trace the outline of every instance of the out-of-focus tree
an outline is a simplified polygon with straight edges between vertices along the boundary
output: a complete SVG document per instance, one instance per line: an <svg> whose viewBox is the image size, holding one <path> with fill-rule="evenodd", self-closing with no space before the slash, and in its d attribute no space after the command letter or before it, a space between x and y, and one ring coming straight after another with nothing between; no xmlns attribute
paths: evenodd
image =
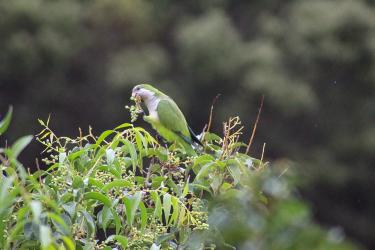
<svg viewBox="0 0 375 250"><path fill-rule="evenodd" d="M16 136L37 131L36 118L53 114L57 131L66 134L73 134L77 127L86 127L92 123L96 129L103 129L128 119L124 107L128 100L132 86L141 82L151 82L171 95L181 106L195 129L200 130L207 120L209 105L218 92L223 94L215 107L214 120L219 121L236 114L242 115L249 131L255 118L261 95L265 95L265 104L259 129L257 133L255 149L260 153L263 141L267 142L266 157L287 157L299 162L302 183L306 183L305 194L313 202L317 216L327 223L344 226L345 231L374 248L375 243L371 236L375 233L373 228L375 201L370 195L373 191L371 162L374 162L375 134L374 126L375 120L375 8L372 1L359 0L241 1L218 0L214 1L126 0L98 0L94 1L0 0L0 109L2 113L10 103L15 106L15 123L9 134ZM221 130L221 124L216 123L215 130Z"/></svg>

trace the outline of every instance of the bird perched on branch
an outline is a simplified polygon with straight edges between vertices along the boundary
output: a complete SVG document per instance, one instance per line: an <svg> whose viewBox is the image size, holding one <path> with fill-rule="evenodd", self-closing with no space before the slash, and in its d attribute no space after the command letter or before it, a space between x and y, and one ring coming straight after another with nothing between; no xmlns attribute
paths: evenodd
<svg viewBox="0 0 375 250"><path fill-rule="evenodd" d="M152 126L166 141L178 144L184 148L187 154L192 155L196 155L192 145L194 142L202 146L202 144L190 127L189 127L183 114L175 102L168 96L152 86L148 84L141 84L134 87L132 91L132 97L137 99L138 98L142 100L148 109L148 115L144 115L144 120L152 125Z"/></svg>

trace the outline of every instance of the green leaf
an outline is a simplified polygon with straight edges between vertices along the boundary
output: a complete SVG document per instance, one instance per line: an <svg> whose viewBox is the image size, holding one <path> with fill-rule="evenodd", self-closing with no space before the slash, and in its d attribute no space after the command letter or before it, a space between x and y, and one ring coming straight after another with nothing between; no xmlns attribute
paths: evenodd
<svg viewBox="0 0 375 250"><path fill-rule="evenodd" d="M162 147L157 147L159 148L149 148L148 151L148 156L155 156L162 162L164 162L168 160L168 150L166 148Z"/></svg>
<svg viewBox="0 0 375 250"><path fill-rule="evenodd" d="M59 163L61 166L64 162L67 156L66 152L62 152L60 153L59 154Z"/></svg>
<svg viewBox="0 0 375 250"><path fill-rule="evenodd" d="M162 234L163 235L159 235L156 240L154 244L152 244L159 248L155 248L158 249L160 249L160 244L161 245L165 245L162 243L167 243L168 245L168 242L172 241L175 237L175 232L172 231L174 231L172 228L171 232ZM189 248L184 248L187 249L191 249ZM204 249L199 249L202 250Z"/></svg>
<svg viewBox="0 0 375 250"><path fill-rule="evenodd" d="M84 153L86 152L86 149L81 149L72 153L70 153L68 157L69 161L72 161L79 157Z"/></svg>
<svg viewBox="0 0 375 250"><path fill-rule="evenodd" d="M33 138L33 136L26 136L19 138L12 146L10 152L11 158L12 156L15 160L16 159L25 147L30 143Z"/></svg>
<svg viewBox="0 0 375 250"><path fill-rule="evenodd" d="M195 173L198 173L201 169L202 168L201 166L206 164L213 163L215 159L214 160L213 156L206 154L200 156L195 159L193 164L192 166L187 168L186 170L187 174L190 170L191 169L193 169Z"/></svg>
<svg viewBox="0 0 375 250"><path fill-rule="evenodd" d="M214 162L210 162L203 165L203 166L199 171L196 177L196 180L199 181L205 177L207 176L210 171L212 167L214 167L216 163Z"/></svg>
<svg viewBox="0 0 375 250"><path fill-rule="evenodd" d="M156 176L152 178L151 188L152 187L154 189L156 189L160 187L162 182L168 177L162 176Z"/></svg>
<svg viewBox="0 0 375 250"><path fill-rule="evenodd" d="M102 189L104 192L108 192L111 189L115 187L124 188L128 188L132 186L132 185L129 181L123 180L115 180L103 186Z"/></svg>
<svg viewBox="0 0 375 250"><path fill-rule="evenodd" d="M139 191L132 196L126 197L124 199L124 203L126 208L127 222L130 227L132 227L134 220L136 211L138 208L142 197L142 193Z"/></svg>
<svg viewBox="0 0 375 250"><path fill-rule="evenodd" d="M179 191L178 187L175 182L171 179L167 179L167 186L170 187L171 191L172 189L174 193L179 193Z"/></svg>
<svg viewBox="0 0 375 250"><path fill-rule="evenodd" d="M13 112L13 108L11 105L8 109L7 113L4 118L4 119L0 121L0 135L2 135L8 128L10 124L12 117Z"/></svg>
<svg viewBox="0 0 375 250"><path fill-rule="evenodd" d="M172 199L172 205L173 211L171 216L170 223L176 224L178 220L179 208L179 202L178 198L177 198L173 196Z"/></svg>
<svg viewBox="0 0 375 250"><path fill-rule="evenodd" d="M241 178L241 177L243 174L240 170L238 166L236 165L230 165L229 164L228 169L234 181L234 183L232 184L236 185L240 182Z"/></svg>
<svg viewBox="0 0 375 250"><path fill-rule="evenodd" d="M134 146L129 140L125 139L126 140L122 140L122 141L124 144L126 151L129 152L132 162L133 170L134 173L136 171L137 163L137 154L136 150Z"/></svg>
<svg viewBox="0 0 375 250"><path fill-rule="evenodd" d="M124 128L133 127L133 125L129 123L124 123L120 125L115 128L115 130L118 130Z"/></svg>
<svg viewBox="0 0 375 250"><path fill-rule="evenodd" d="M232 184L231 184L227 182L226 182L222 184L220 188L220 191L223 192L229 190L231 187L232 189Z"/></svg>
<svg viewBox="0 0 375 250"><path fill-rule="evenodd" d="M26 218L26 214L28 214L30 210L29 207L25 206L25 207L19 209L17 213L17 221L21 221L25 219L23 218Z"/></svg>
<svg viewBox="0 0 375 250"><path fill-rule="evenodd" d="M141 214L141 231L144 232L144 230L147 224L147 210L143 202L141 201L139 206Z"/></svg>
<svg viewBox="0 0 375 250"><path fill-rule="evenodd" d="M104 231L105 233L107 228L108 224L112 217L111 209L109 207L105 206L104 206L100 212L98 214L98 222L102 227Z"/></svg>
<svg viewBox="0 0 375 250"><path fill-rule="evenodd" d="M14 226L10 232L5 245L4 249L10 249L10 245L14 242L14 240L20 233L23 228L24 230L24 227L27 221L25 220L19 220L15 226Z"/></svg>
<svg viewBox="0 0 375 250"><path fill-rule="evenodd" d="M98 188L101 189L104 187L104 184L98 180L94 178L91 177L87 179L88 184L90 185ZM85 184L86 179L84 182Z"/></svg>
<svg viewBox="0 0 375 250"><path fill-rule="evenodd" d="M110 165L112 164L115 158L115 152L112 148L108 148L106 151L106 154L107 164Z"/></svg>
<svg viewBox="0 0 375 250"><path fill-rule="evenodd" d="M151 250L160 250L161 245L160 247L160 245L155 245L157 244L153 243L150 249Z"/></svg>
<svg viewBox="0 0 375 250"><path fill-rule="evenodd" d="M117 178L120 178L118 179L122 178L121 173L117 171L114 167L111 167L103 165L103 166L98 167L97 170L105 171L110 173Z"/></svg>
<svg viewBox="0 0 375 250"><path fill-rule="evenodd" d="M141 133L139 128L135 128L134 131L136 132L136 136L139 137L142 143L143 147L143 149L146 153L147 155L148 151L148 143L146 139L142 134L143 133Z"/></svg>
<svg viewBox="0 0 375 250"><path fill-rule="evenodd" d="M210 133L206 132L204 135L204 140L209 142L214 141L220 141L221 139L221 137L216 134L212 133Z"/></svg>
<svg viewBox="0 0 375 250"><path fill-rule="evenodd" d="M63 218L54 213L48 212L47 214L47 218L48 217L56 223L63 229L66 234L70 232L70 228L66 223Z"/></svg>
<svg viewBox="0 0 375 250"><path fill-rule="evenodd" d="M83 210L81 212L83 215L86 221L86 223L88 230L88 235L91 236L95 235L96 228L94 219L93 218L89 213Z"/></svg>
<svg viewBox="0 0 375 250"><path fill-rule="evenodd" d="M122 227L121 220L117 212L112 208L111 210L114 220L115 224L115 228L116 234L119 234Z"/></svg>
<svg viewBox="0 0 375 250"><path fill-rule="evenodd" d="M73 177L72 188L75 189L79 189L84 187L84 183L81 177L77 175Z"/></svg>
<svg viewBox="0 0 375 250"><path fill-rule="evenodd" d="M111 207L111 200L106 196L100 193L96 192L87 192L89 193L85 193L84 196L85 199L93 199L99 201L105 205L109 207Z"/></svg>
<svg viewBox="0 0 375 250"><path fill-rule="evenodd" d="M8 198L8 190L11 186L15 178L16 177L10 176L12 177L0 177L2 178L0 184L0 204L5 204L5 199ZM0 212L1 214L2 207L1 205L0 208Z"/></svg>
<svg viewBox="0 0 375 250"><path fill-rule="evenodd" d="M100 135L96 141L96 145L100 145L107 137L113 133L115 133L115 131L113 130L107 130L105 131Z"/></svg>
<svg viewBox="0 0 375 250"><path fill-rule="evenodd" d="M189 192L189 181L190 177L188 177L188 178L185 185L182 193L182 197L186 197L186 196Z"/></svg>
<svg viewBox="0 0 375 250"><path fill-rule="evenodd" d="M33 214L33 219L35 223L38 223L39 222L42 211L42 206L40 202L34 200L30 202L30 207Z"/></svg>
<svg viewBox="0 0 375 250"><path fill-rule="evenodd" d="M110 236L106 239L105 243L108 243L114 240L116 240L116 242L120 243L121 247L124 249L126 249L127 248L128 240L127 238L121 235L112 235Z"/></svg>
<svg viewBox="0 0 375 250"><path fill-rule="evenodd" d="M215 195L217 194L220 186L222 184L223 178L222 174L218 173L214 173L211 177L210 175L210 185Z"/></svg>
<svg viewBox="0 0 375 250"><path fill-rule="evenodd" d="M168 193L167 193L163 195L163 207L165 218L165 219L168 225L170 215L171 205L171 195Z"/></svg>
<svg viewBox="0 0 375 250"><path fill-rule="evenodd" d="M198 157L194 160L194 164L193 164L194 166L201 165L205 164L205 163L214 161L214 157L210 155L206 154L202 155Z"/></svg>
<svg viewBox="0 0 375 250"><path fill-rule="evenodd" d="M76 249L75 246L74 242L70 238L66 236L62 236L61 239L63 240L64 244L64 245L67 249L68 250L74 250Z"/></svg>
<svg viewBox="0 0 375 250"><path fill-rule="evenodd" d="M185 214L186 216L186 210L184 206L180 206L180 208L178 220L178 225L181 226L182 226L184 222L186 219Z"/></svg>
<svg viewBox="0 0 375 250"><path fill-rule="evenodd" d="M161 222L162 220L162 209L160 197L159 197L157 192L155 191L151 191L151 197L155 205L154 216L155 217L159 219Z"/></svg>
<svg viewBox="0 0 375 250"><path fill-rule="evenodd" d="M48 226L44 225L40 225L39 228L40 231L39 236L42 248L43 249L49 249L46 247L50 246L53 240L52 239L52 235L51 230Z"/></svg>
<svg viewBox="0 0 375 250"><path fill-rule="evenodd" d="M193 187L195 187L201 190L204 190L208 192L212 195L213 195L212 191L209 189L210 188L199 184L191 183L193 184L189 184Z"/></svg>
<svg viewBox="0 0 375 250"><path fill-rule="evenodd" d="M23 232L25 236L26 239L31 239L33 237L34 231L34 226L32 225L35 225L31 222L27 222L24 226Z"/></svg>

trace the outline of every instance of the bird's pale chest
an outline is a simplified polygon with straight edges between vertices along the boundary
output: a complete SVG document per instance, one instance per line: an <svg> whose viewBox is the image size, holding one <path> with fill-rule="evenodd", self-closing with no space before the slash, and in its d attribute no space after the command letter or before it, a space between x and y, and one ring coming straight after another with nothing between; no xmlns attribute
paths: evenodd
<svg viewBox="0 0 375 250"><path fill-rule="evenodd" d="M154 120L159 121L159 117L157 112L157 108L160 101L160 100L156 98L151 100L147 103L147 107L149 111L149 117L153 119Z"/></svg>

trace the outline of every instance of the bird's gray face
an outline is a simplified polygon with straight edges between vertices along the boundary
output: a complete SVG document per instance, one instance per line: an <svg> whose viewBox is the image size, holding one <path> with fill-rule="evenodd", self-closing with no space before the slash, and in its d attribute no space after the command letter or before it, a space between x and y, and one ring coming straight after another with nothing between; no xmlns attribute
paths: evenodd
<svg viewBox="0 0 375 250"><path fill-rule="evenodd" d="M132 97L136 97L134 98L140 97L142 101L144 101L146 104L154 95L155 94L151 91L142 87L138 85L134 87L132 91Z"/></svg>

